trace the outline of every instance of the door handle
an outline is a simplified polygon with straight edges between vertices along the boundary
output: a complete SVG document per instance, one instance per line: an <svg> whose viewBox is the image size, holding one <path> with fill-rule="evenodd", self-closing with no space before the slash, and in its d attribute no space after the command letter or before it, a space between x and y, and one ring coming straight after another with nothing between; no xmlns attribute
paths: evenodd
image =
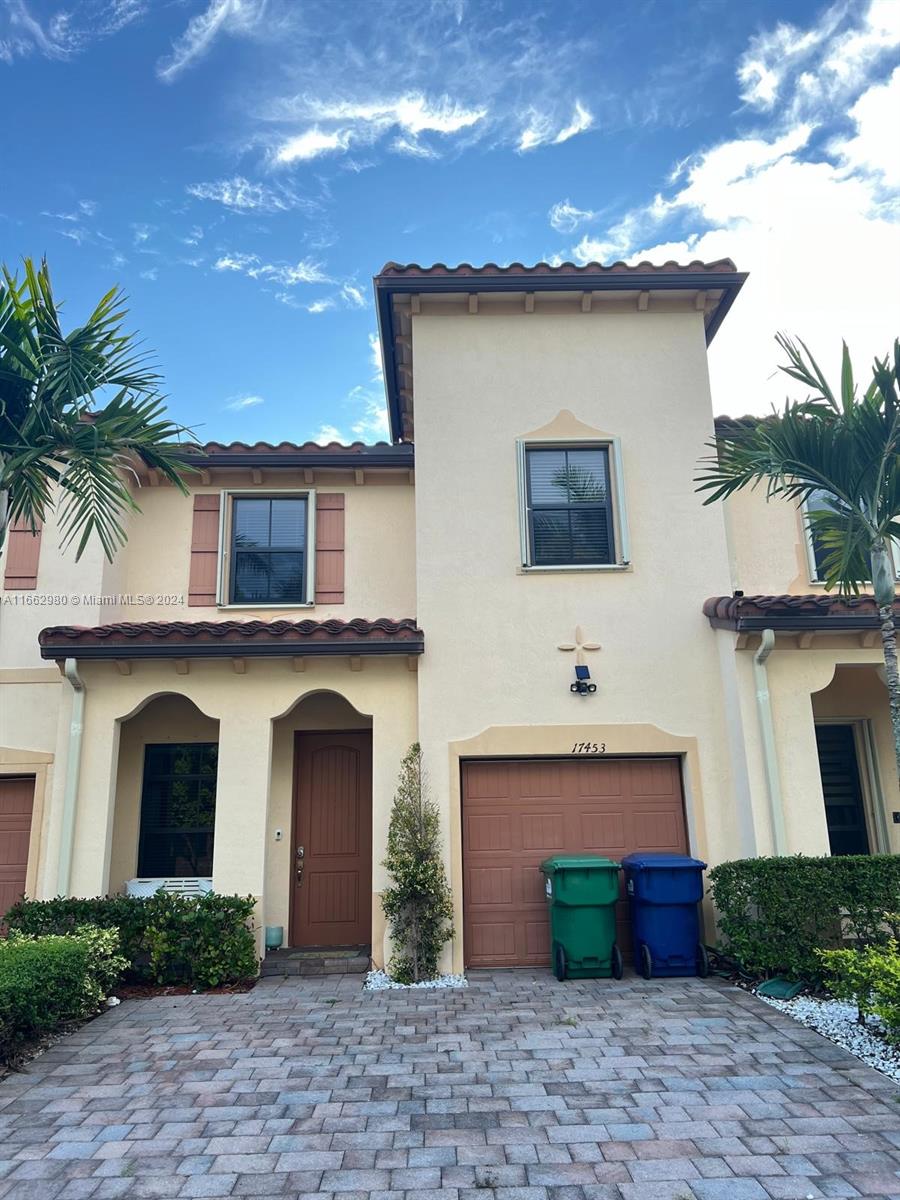
<svg viewBox="0 0 900 1200"><path fill-rule="evenodd" d="M297 847L296 855L297 859L297 867L296 880L298 886L302 885L303 870L304 864L304 848L302 845Z"/></svg>

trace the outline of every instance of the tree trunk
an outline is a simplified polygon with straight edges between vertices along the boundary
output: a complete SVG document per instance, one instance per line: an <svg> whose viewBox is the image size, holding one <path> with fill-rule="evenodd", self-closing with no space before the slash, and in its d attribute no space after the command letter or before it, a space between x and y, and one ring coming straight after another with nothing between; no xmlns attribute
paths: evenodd
<svg viewBox="0 0 900 1200"><path fill-rule="evenodd" d="M898 667L897 638L893 608L893 604L878 607L881 624L881 633L886 671L886 680L888 689L898 780L900 780L900 671Z"/></svg>

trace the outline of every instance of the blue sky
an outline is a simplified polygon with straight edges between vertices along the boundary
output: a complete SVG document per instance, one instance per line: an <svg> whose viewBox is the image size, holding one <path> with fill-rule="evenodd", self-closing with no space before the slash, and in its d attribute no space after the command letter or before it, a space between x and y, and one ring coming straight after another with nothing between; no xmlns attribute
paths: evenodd
<svg viewBox="0 0 900 1200"><path fill-rule="evenodd" d="M160 360L173 414L205 439L376 439L385 435L383 392L373 348L371 277L386 260L421 262L733 258L752 278L711 349L711 373L716 411L761 411L784 395L772 335L781 327L806 337L833 368L844 335L862 365L900 332L900 0L843 0L830 6L801 0L631 0L546 0L387 0L379 4L307 0L0 0L0 90L7 115L0 201L0 257L8 263L45 253L72 323L114 282L130 295L133 319Z"/></svg>

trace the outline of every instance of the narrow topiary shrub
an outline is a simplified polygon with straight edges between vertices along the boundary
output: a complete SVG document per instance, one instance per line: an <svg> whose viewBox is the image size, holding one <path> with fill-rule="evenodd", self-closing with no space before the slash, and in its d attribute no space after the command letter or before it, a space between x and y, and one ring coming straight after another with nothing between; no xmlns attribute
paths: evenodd
<svg viewBox="0 0 900 1200"><path fill-rule="evenodd" d="M254 911L253 897L225 896L211 893L196 898L160 892L150 897L117 896L92 899L56 899L48 901L19 901L4 917L9 930L33 935L66 934L87 923L117 931L125 961L125 978L130 981L189 985L204 989L256 976L259 967L251 924Z"/></svg>
<svg viewBox="0 0 900 1200"><path fill-rule="evenodd" d="M434 978L438 972L438 962L442 949L452 935L452 901L440 849L438 808L428 796L427 780L423 771L421 747L415 742L403 759L389 826L387 854L384 864L394 882L382 894L382 906L390 926L395 949L389 964L390 976L399 983L412 983Z"/></svg>
<svg viewBox="0 0 900 1200"><path fill-rule="evenodd" d="M90 1016L97 1012L127 966L126 960L118 952L118 935L115 930L84 926L66 935L53 935L37 938L12 932L6 940L0 941L0 1062L7 1064L15 1061L27 1044L51 1033L64 1024Z"/></svg>
<svg viewBox="0 0 900 1200"><path fill-rule="evenodd" d="M731 861L715 867L708 876L724 950L739 962L744 970L755 976L781 974L819 986L823 981L823 966L817 951L841 948L848 940L859 947L884 945L899 934L897 913L900 909L900 855L820 857L771 857Z"/></svg>

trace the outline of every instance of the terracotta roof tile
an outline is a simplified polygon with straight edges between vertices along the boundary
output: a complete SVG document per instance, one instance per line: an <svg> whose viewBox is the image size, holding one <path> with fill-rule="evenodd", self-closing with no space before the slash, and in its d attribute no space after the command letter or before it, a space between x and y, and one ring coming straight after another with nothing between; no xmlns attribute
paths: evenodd
<svg viewBox="0 0 900 1200"><path fill-rule="evenodd" d="M370 453L392 452L393 447L389 442L380 442L372 444L355 442L346 445L333 441L324 445L309 440L301 444L285 441L275 444L262 441L250 444L239 441L221 443L213 441L203 444L199 449L205 454L254 453L282 453L286 454L305 453L316 454L325 457L335 454L345 454L354 453L363 456Z"/></svg>
<svg viewBox="0 0 900 1200"><path fill-rule="evenodd" d="M704 272L738 272L732 259L724 258L708 264L697 259L685 265L670 260L663 264L655 264L645 261L632 265L621 261L606 265L595 262L584 264L565 262L556 265L542 261L530 266L516 262L504 266L491 262L478 266L467 263L450 266L440 263L424 266L417 263L401 264L389 261L382 269L380 277L408 277L445 276L450 277L530 275L543 276L616 274L681 273L692 274Z"/></svg>
<svg viewBox="0 0 900 1200"><path fill-rule="evenodd" d="M879 624L878 610L873 595L843 596L831 594L810 595L766 595L713 597L704 601L703 612L713 627L747 631L760 630L768 627L785 630L821 629L829 630L878 628ZM900 598L895 603L895 612L900 618Z"/></svg>
<svg viewBox="0 0 900 1200"><path fill-rule="evenodd" d="M52 659L67 657L176 657L268 655L399 653L422 653L425 636L413 618L397 619L379 618L374 620L249 620L146 622L124 622L98 626L57 626L44 628L39 636L42 657Z"/></svg>

